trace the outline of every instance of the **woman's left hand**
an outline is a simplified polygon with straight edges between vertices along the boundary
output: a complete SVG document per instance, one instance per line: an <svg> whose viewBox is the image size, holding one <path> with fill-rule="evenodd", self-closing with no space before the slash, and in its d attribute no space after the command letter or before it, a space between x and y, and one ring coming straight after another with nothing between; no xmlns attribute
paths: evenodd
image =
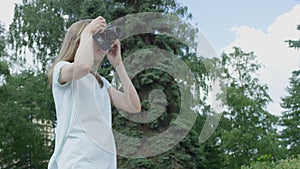
<svg viewBox="0 0 300 169"><path fill-rule="evenodd" d="M119 41L117 38L117 41L116 39L112 45L112 47L111 51L106 54L107 56L107 58L112 65L116 68L122 61L121 54L121 46Z"/></svg>

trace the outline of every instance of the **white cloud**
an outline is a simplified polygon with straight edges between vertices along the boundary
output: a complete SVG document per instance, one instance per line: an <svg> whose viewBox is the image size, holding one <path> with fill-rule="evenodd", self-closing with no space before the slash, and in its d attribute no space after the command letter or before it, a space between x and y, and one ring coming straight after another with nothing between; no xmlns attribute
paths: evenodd
<svg viewBox="0 0 300 169"><path fill-rule="evenodd" d="M0 14L0 21L4 23L7 28L8 28L9 24L13 21L12 20L14 13L14 9L15 3L21 3L21 0L3 0L5 1L1 1Z"/></svg>
<svg viewBox="0 0 300 169"><path fill-rule="evenodd" d="M285 89L289 83L288 79L291 75L291 72L296 69L300 67L300 51L293 49L289 48L287 43L283 41L290 39L299 39L300 35L296 28L300 23L300 5L296 5L291 11L280 16L269 26L266 33L258 29L247 26L233 27L231 31L235 32L236 36L235 40L223 49L226 53L231 52L233 46L238 46L243 50L247 52L253 51L257 57L258 61L264 65L265 67L260 70L260 78L261 82L269 86L269 93L273 101L268 108L271 113L279 115L283 111L279 105L281 101L280 97L287 95Z"/></svg>

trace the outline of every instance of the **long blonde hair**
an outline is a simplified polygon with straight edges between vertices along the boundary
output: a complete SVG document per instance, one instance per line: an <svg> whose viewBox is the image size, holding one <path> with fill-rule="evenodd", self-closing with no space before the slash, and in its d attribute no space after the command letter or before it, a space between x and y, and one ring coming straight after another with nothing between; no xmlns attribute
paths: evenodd
<svg viewBox="0 0 300 169"><path fill-rule="evenodd" d="M92 19L84 19L86 20L81 20L74 23L69 27L65 36L62 44L60 49L58 57L57 57L48 72L48 79L50 88L52 87L53 75L54 66L60 61L63 61L74 62L75 55L78 48L78 46L80 42L80 37L82 32L86 26L90 23Z"/></svg>

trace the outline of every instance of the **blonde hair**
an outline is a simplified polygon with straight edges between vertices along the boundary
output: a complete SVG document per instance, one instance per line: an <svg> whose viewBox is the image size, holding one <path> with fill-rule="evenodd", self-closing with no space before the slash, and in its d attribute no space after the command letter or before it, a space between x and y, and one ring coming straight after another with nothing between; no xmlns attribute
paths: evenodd
<svg viewBox="0 0 300 169"><path fill-rule="evenodd" d="M59 61L63 61L74 62L75 55L78 48L80 42L80 38L81 34L84 29L92 20L93 19L84 19L86 20L81 20L74 23L69 27L65 36L62 44L60 49L58 57L57 57L48 72L48 79L50 88L52 87L53 75L54 67Z"/></svg>

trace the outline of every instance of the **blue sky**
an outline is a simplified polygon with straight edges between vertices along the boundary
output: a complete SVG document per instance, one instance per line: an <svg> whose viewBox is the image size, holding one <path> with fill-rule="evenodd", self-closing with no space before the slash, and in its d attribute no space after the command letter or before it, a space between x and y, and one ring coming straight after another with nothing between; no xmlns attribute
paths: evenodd
<svg viewBox="0 0 300 169"><path fill-rule="evenodd" d="M241 47L243 51L252 52L257 56L257 60L264 66L258 73L261 84L265 84L269 86L269 94L273 101L267 107L270 112L279 116L284 110L280 106L281 98L287 95L285 88L289 85L288 79L292 71L300 68L300 55L299 50L291 49L284 41L288 39L300 39L300 32L296 30L297 25L300 24L300 0L224 0L179 0L183 5L188 7L188 11L193 15L192 23L197 25L200 30L212 44L215 48L219 56L223 52L228 53L235 46Z"/></svg>
<svg viewBox="0 0 300 169"><path fill-rule="evenodd" d="M197 27L200 28L201 32L209 39L217 50L218 50L225 46L234 40L235 34L229 30L235 26L240 26L245 25L253 27L261 30L266 31L269 25L274 22L277 17L291 10L295 5L300 4L300 0L234 0L179 0L183 5L188 7L188 11L193 15L192 23L197 23Z"/></svg>

